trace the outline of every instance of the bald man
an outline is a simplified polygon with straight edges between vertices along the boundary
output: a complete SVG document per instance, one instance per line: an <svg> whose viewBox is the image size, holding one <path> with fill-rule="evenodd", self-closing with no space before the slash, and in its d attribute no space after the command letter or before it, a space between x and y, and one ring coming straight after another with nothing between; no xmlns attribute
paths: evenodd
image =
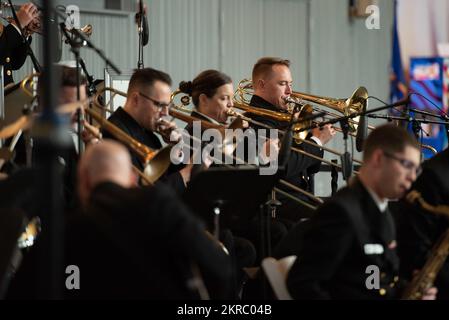
<svg viewBox="0 0 449 320"><path fill-rule="evenodd" d="M79 184L78 188L83 210L69 221L67 231L67 264L78 265L81 275L81 289L66 292L69 298L143 298L174 299L199 298L197 288L186 285L193 279L192 266L197 266L202 276L208 292L212 298L228 298L231 273L230 259L220 247L206 236L203 225L174 197L171 191L162 186L155 188L151 187L137 188L132 170L130 156L126 148L119 143L111 140L105 140L100 143L88 147L80 160L78 174Z"/></svg>
<svg viewBox="0 0 449 320"><path fill-rule="evenodd" d="M94 147L88 148L80 161L78 169L78 179L79 177L78 189L80 200L83 206L87 205L89 196L94 188L98 185L104 182L110 182L115 184L124 188L130 188L135 182L131 164L131 158L125 147L117 142L106 140Z"/></svg>

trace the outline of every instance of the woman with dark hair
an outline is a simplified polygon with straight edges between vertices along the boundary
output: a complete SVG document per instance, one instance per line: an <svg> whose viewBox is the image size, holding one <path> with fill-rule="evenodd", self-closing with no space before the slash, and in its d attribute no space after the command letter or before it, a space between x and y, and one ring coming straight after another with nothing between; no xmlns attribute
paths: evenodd
<svg viewBox="0 0 449 320"><path fill-rule="evenodd" d="M192 97L195 108L191 115L194 117L217 124L225 124L228 118L227 112L233 105L232 97L234 92L233 89L232 79L222 72L215 70L207 70L200 73L193 81L183 82L180 83L179 88L182 92L187 94Z"/></svg>
<svg viewBox="0 0 449 320"><path fill-rule="evenodd" d="M202 72L192 81L182 81L179 86L180 91L190 96L195 107L190 116L206 122L223 125L227 123L228 117L227 112L233 105L233 88L232 79L222 72L215 70L207 70ZM220 240L228 250L233 260L236 272L235 281L235 293L238 298L242 285L246 278L242 268L253 266L256 259L256 251L252 243L246 239L234 236L229 229L221 229L220 234ZM195 169L192 169L192 176L197 172L203 170L204 166L199 166ZM190 124L186 129L191 135L194 130ZM211 227L213 226L206 222Z"/></svg>

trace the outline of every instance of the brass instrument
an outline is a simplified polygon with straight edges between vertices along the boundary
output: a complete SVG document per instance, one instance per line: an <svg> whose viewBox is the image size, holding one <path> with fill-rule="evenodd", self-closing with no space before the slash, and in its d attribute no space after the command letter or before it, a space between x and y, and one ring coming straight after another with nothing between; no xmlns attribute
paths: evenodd
<svg viewBox="0 0 449 320"><path fill-rule="evenodd" d="M153 184L147 176L135 166L133 165L132 164L132 168L135 173L140 177L144 185L153 185ZM101 140L103 139L102 135L99 129L99 128L92 126L85 126L84 128L92 134L96 139Z"/></svg>
<svg viewBox="0 0 449 320"><path fill-rule="evenodd" d="M141 143L131 137L109 121L104 118L101 114L92 109L86 108L85 112L92 117L95 121L99 123L101 127L108 131L112 135L131 149L145 164L144 174L152 185L163 175L170 165L170 154L171 148L170 146L157 150L153 150Z"/></svg>
<svg viewBox="0 0 449 320"><path fill-rule="evenodd" d="M407 194L406 199L410 204L417 203L423 209L428 211L434 214L447 216L449 219L449 206L447 205L431 205L425 201L422 197L421 193L415 190L412 190Z"/></svg>
<svg viewBox="0 0 449 320"><path fill-rule="evenodd" d="M435 156L438 152L435 148L430 145L427 145L421 144L421 148L424 149L426 149L433 153Z"/></svg>
<svg viewBox="0 0 449 320"><path fill-rule="evenodd" d="M274 119L278 121L282 121L289 122L292 116L288 113L278 112L261 108L254 107L242 102L234 101L234 107L242 110L246 112L269 118ZM342 155L341 153L325 146L320 146L314 142L305 139L305 138L295 134L294 138L296 142L300 142L315 146L320 148L324 150L340 156ZM317 160L321 161L331 166L341 169L341 165L336 164L323 158L318 157L308 153L296 147L292 147L291 149L296 152L300 153L313 158ZM242 116L245 121L251 122L255 122L250 118ZM309 105L306 105L306 109L303 109L308 113L310 113ZM362 164L362 161L355 159L352 160L357 163ZM304 126L303 124L299 124L298 129L301 130ZM267 126L263 126L269 129L272 127ZM254 123L257 125L259 123Z"/></svg>
<svg viewBox="0 0 449 320"><path fill-rule="evenodd" d="M425 292L432 287L437 276L444 264L449 253L449 229L447 229L440 237L438 241L434 245L426 262L422 269L414 276L412 280L403 292L402 299L407 300L417 300L421 299ZM420 207L435 214L449 216L449 206L445 205L440 205L434 206L426 202L418 191L413 190L406 196L406 200L411 204L418 203Z"/></svg>
<svg viewBox="0 0 449 320"><path fill-rule="evenodd" d="M363 87L358 87L348 99L338 99L308 94L294 91L290 96L298 100L294 102L306 105L303 101L306 101L324 106L337 111L341 113L342 115L347 116L351 114L360 112L367 107L368 94L367 89ZM247 96L252 94L253 87L250 79L243 79L239 84L235 96L235 101L240 103L249 104L249 100ZM349 121L351 132L355 132L358 124L357 117L355 120ZM289 121L281 118L274 118L280 121ZM325 111L329 115L335 116L336 115ZM319 109L320 112L324 110Z"/></svg>
<svg viewBox="0 0 449 320"><path fill-rule="evenodd" d="M172 108L170 114L175 117L190 124L194 121L201 121L202 127L203 125L207 128L211 128L218 129L223 134L224 126L215 124L198 119L186 114L192 112L187 107L190 103L190 97L187 95L182 96L178 105L174 103L176 96L177 96L183 93L179 90L176 90L171 96ZM292 189L305 195L319 204L323 203L323 200L304 190L280 178L279 182L284 185ZM278 188L273 189L278 193L282 194L299 203L313 210L317 208L316 207ZM236 116L246 121L253 122L253 120L238 113L236 113L232 110L227 114L230 116ZM318 160L327 162L327 160L308 154L310 157L318 158ZM256 108L261 110L261 112L267 111L267 115L268 114L272 115L271 111L258 108ZM304 152L303 150L297 149L299 153L300 152ZM330 164L335 165L333 162L329 162ZM231 125L228 127L232 127L232 123ZM244 160L240 159L236 159L239 160Z"/></svg>
<svg viewBox="0 0 449 320"><path fill-rule="evenodd" d="M44 34L43 29L42 14L38 7L39 14L40 15L33 20L25 27L21 26L25 37L27 37L35 33L42 35ZM2 11L5 8L12 8L8 2L0 2L0 18L2 18L10 23L14 23L15 21L13 17L4 15ZM90 37L93 30L92 25L88 24L78 30L86 36ZM13 5L14 10L18 11L21 7L21 5ZM74 33L70 28L65 30L70 33Z"/></svg>
<svg viewBox="0 0 449 320"><path fill-rule="evenodd" d="M106 130L112 135L131 149L145 164L145 168L143 173L139 173L140 177L144 176L147 178L141 178L148 184L152 184L160 178L168 168L170 164L170 155L171 147L166 147L159 150L153 150L129 136L119 128L105 119L102 115L90 108L84 108L84 111L96 121ZM104 109L99 100L99 96L105 91L102 90L92 99L67 104L59 106L57 111L61 113L70 113L77 109L77 108L86 106L91 102L97 107ZM22 81L21 86L28 95L32 95L32 93L29 89L32 77L30 76ZM85 126L86 129L99 138L98 133L92 130L89 126ZM112 89L118 93L127 96L122 92L114 89Z"/></svg>
<svg viewBox="0 0 449 320"><path fill-rule="evenodd" d="M341 113L345 116L349 116L350 114L362 112L367 106L368 93L366 87L358 87L349 98L345 99L338 99L318 96L294 91L291 96L302 100L307 101L327 107L335 110ZM349 122L350 131L354 132L357 130L358 118L359 117L355 117L353 122Z"/></svg>
<svg viewBox="0 0 449 320"><path fill-rule="evenodd" d="M39 217L34 217L29 222L25 227L25 228L18 240L18 248L21 249L28 248L34 245L34 243L39 234L41 230L41 222Z"/></svg>

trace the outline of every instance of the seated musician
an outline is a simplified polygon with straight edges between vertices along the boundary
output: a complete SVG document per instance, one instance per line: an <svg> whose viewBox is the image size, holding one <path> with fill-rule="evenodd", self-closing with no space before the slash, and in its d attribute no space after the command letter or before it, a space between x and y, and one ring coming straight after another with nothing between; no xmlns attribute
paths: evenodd
<svg viewBox="0 0 449 320"><path fill-rule="evenodd" d="M12 70L19 70L25 62L28 54L26 45L23 41L15 21L14 21L4 27L0 22L0 63L4 68L4 86L14 82L12 74ZM25 28L40 16L35 4L29 2L22 5L17 12L17 17L22 28ZM32 41L30 37L28 41Z"/></svg>
<svg viewBox="0 0 449 320"><path fill-rule="evenodd" d="M64 270L67 265L76 265L80 271L80 288L76 290L65 290L65 299L195 299L204 298L221 299L230 298L231 274L231 263L229 257L221 247L207 236L202 225L183 204L176 199L171 190L161 185L156 188L149 186L136 188L129 153L123 145L111 140L105 140L97 144L88 146L79 163L78 178L78 188L82 207L67 218L65 232L65 255ZM36 298L36 254L40 243L38 240L12 282L8 298Z"/></svg>
<svg viewBox="0 0 449 320"><path fill-rule="evenodd" d="M422 268L428 259L436 254L432 247L439 241L439 239L449 228L448 214L436 214L431 211L425 209L423 206L416 203L411 204L404 199L396 203L392 207L398 228L398 253L401 260L401 273L406 279L411 279L414 271ZM411 190L418 191L421 195L422 199L432 206L442 205L449 209L449 149L447 148L432 158L424 162L422 166L423 170L421 174L413 185ZM439 273L435 283L438 288L438 299L449 300L449 260L446 259L445 263Z"/></svg>
<svg viewBox="0 0 449 320"><path fill-rule="evenodd" d="M420 147L417 141L404 129L390 125L383 125L372 131L365 142L363 164L357 177L346 187L341 190L321 206L310 220L310 225L305 234L299 256L289 272L287 282L290 294L296 299L398 299L403 289L398 279L399 265L394 221L388 208L388 200L401 198L411 186L416 177L420 167ZM436 287L425 291L423 299L435 299Z"/></svg>
<svg viewBox="0 0 449 320"><path fill-rule="evenodd" d="M292 94L292 77L290 69L290 61L285 59L270 57L265 57L258 60L253 68L252 75L252 81L254 90L254 94L250 102L251 106L279 112L287 112L288 105L285 100ZM305 155L292 151L286 167L285 180L290 183L307 191L314 191L310 189L311 185L310 176L319 171L321 162ZM288 197L278 194L277 198L283 203L277 212L287 225L292 225L289 221L296 222L303 218L308 218L313 214L305 207L292 200ZM317 144L317 146L313 146L306 144L297 145L293 142L293 146L297 147L311 154L319 157L323 157L323 150L318 147L329 142L335 134L335 131L329 124L321 129L314 129L309 139ZM287 124L273 119L248 113L247 116L261 123L277 129L284 129ZM298 192L293 192L289 188L279 185L279 188L302 200L309 201L305 196ZM257 124L252 126L257 128Z"/></svg>
<svg viewBox="0 0 449 320"><path fill-rule="evenodd" d="M153 150L158 150L162 148L162 144L156 133L162 136L166 143L176 143L169 138L176 127L174 123L165 121L163 117L167 116L169 111L171 91L171 79L169 75L161 71L150 68L135 70L130 80L125 105L117 109L108 119L112 123L132 138L145 145ZM190 167L187 166L181 169L180 166L171 165L166 174L160 179L170 185L180 195L184 190L186 184L190 177ZM131 150L132 156L132 162L138 169L143 170L145 165L141 159ZM117 139L109 132L103 129L103 136L106 138Z"/></svg>

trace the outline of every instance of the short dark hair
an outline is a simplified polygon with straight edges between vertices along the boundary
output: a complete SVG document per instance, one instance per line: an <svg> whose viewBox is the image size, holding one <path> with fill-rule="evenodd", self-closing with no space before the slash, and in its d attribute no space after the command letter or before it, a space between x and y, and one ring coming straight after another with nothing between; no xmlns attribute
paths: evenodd
<svg viewBox="0 0 449 320"><path fill-rule="evenodd" d="M272 67L275 65L283 65L289 67L290 67L290 61L288 60L277 57L263 57L257 61L253 68L252 75L252 80L257 79L263 76L265 76L270 72L272 71Z"/></svg>
<svg viewBox="0 0 449 320"><path fill-rule="evenodd" d="M391 153L399 153L404 151L407 146L420 150L420 146L417 140L408 132L404 128L400 127L390 124L386 124L378 127L371 132L367 138L364 143L364 152L363 159L364 161L370 158L375 150L378 149Z"/></svg>
<svg viewBox="0 0 449 320"><path fill-rule="evenodd" d="M132 90L140 89L144 87L152 86L156 81L160 81L170 86L172 85L172 81L170 77L167 73L151 68L144 68L135 70L130 80L128 88L128 96Z"/></svg>
<svg viewBox="0 0 449 320"><path fill-rule="evenodd" d="M198 107L199 103L199 96L204 93L208 98L212 98L215 94L218 88L226 84L232 83L232 79L227 75L219 71L210 69L202 72L192 81L184 81L179 84L180 91L190 95L192 99L195 106Z"/></svg>
<svg viewBox="0 0 449 320"><path fill-rule="evenodd" d="M57 78L59 79L59 85L62 87L70 86L71 87L77 87L77 82L76 75L77 71L76 68L63 65L56 65L54 70ZM45 81L46 75L45 71L40 73L37 86L37 91L40 102L43 94L43 85ZM87 84L87 80L84 74L80 72L80 84L83 85Z"/></svg>

